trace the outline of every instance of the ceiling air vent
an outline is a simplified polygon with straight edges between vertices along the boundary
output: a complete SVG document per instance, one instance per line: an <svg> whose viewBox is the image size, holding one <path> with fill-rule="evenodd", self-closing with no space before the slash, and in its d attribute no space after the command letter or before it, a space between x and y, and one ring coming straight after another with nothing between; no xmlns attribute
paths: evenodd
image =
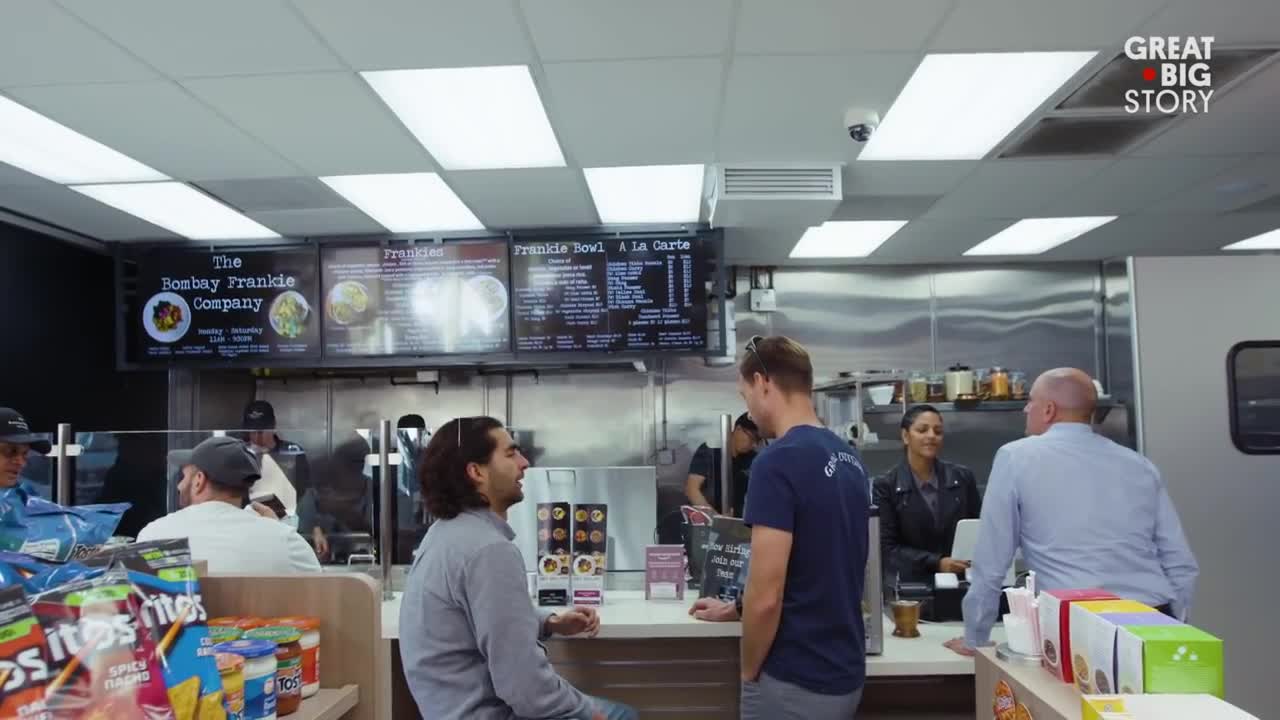
<svg viewBox="0 0 1280 720"><path fill-rule="evenodd" d="M711 224L717 228L752 225L804 227L824 222L843 199L841 168L840 164L773 164L754 163L716 166L709 200Z"/></svg>
<svg viewBox="0 0 1280 720"><path fill-rule="evenodd" d="M1019 138L1000 153L1000 158L1019 158L1106 155L1117 154L1172 120L1173 116L1149 115L1127 115L1123 117L1078 117L1066 116L1041 118Z"/></svg>

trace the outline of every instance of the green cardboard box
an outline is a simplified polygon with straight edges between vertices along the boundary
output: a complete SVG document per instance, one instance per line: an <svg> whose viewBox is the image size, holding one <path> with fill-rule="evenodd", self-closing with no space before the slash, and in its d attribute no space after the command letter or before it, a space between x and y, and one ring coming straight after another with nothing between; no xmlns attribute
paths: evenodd
<svg viewBox="0 0 1280 720"><path fill-rule="evenodd" d="M1117 654L1125 654L1125 643L1142 642L1141 654L1143 663L1143 691L1152 694L1210 694L1220 698L1224 698L1223 644L1221 640L1197 628L1186 625L1128 626L1118 639Z"/></svg>

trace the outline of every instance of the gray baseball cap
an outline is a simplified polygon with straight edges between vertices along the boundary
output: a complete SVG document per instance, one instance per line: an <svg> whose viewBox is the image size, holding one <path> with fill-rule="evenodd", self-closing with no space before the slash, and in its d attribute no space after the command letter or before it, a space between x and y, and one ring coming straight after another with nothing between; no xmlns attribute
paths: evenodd
<svg viewBox="0 0 1280 720"><path fill-rule="evenodd" d="M173 451L168 456L170 462L180 467L190 465L195 466L218 485L235 488L248 488L261 477L260 460L243 441L230 437L213 437L205 440L192 449Z"/></svg>

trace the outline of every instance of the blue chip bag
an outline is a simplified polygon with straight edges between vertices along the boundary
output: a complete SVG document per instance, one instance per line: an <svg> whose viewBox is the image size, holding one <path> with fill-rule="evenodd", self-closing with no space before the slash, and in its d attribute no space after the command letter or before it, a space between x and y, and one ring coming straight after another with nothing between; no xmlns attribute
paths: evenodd
<svg viewBox="0 0 1280 720"><path fill-rule="evenodd" d="M98 550L112 537L124 513L132 506L128 503L91 505L69 507L56 504L27 493L19 486L0 492L0 550L18 551L38 559L56 562L84 559Z"/></svg>
<svg viewBox="0 0 1280 720"><path fill-rule="evenodd" d="M124 569L129 580L143 597L141 619L164 659L163 676L174 708L176 720L205 720L224 717L222 703L223 689L207 624L208 619L191 559L188 539L183 538L143 542L105 549L86 561L91 566L110 567L112 572Z"/></svg>
<svg viewBox="0 0 1280 720"><path fill-rule="evenodd" d="M13 586L21 588L29 594L44 592L68 583L99 576L105 572L105 568L88 566L74 561L63 564L50 563L39 560L28 555L6 551L0 551L0 588Z"/></svg>

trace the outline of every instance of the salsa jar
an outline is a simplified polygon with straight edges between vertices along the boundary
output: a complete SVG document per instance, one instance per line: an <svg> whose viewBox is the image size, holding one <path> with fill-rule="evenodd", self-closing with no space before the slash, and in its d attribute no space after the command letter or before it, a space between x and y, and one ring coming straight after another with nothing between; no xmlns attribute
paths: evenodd
<svg viewBox="0 0 1280 720"><path fill-rule="evenodd" d="M990 372L991 394L991 400L1006 401L1012 399L1010 380L1010 374L1004 367L991 367Z"/></svg>
<svg viewBox="0 0 1280 720"><path fill-rule="evenodd" d="M276 656L277 646L272 642L252 640L239 640L214 646L215 653L227 653L237 655L243 658L243 711L242 720L277 720L277 699L276 682L278 667Z"/></svg>
<svg viewBox="0 0 1280 720"><path fill-rule="evenodd" d="M301 633L300 645L302 649L302 698L310 698L320 690L320 670L321 620L315 617L297 616L278 618L271 621L273 625L297 628Z"/></svg>
<svg viewBox="0 0 1280 720"><path fill-rule="evenodd" d="M280 626L270 626L248 631L245 639L271 642L276 645L275 655L277 663L276 675L277 715L286 716L297 711L302 701L302 662L301 631L296 628Z"/></svg>

